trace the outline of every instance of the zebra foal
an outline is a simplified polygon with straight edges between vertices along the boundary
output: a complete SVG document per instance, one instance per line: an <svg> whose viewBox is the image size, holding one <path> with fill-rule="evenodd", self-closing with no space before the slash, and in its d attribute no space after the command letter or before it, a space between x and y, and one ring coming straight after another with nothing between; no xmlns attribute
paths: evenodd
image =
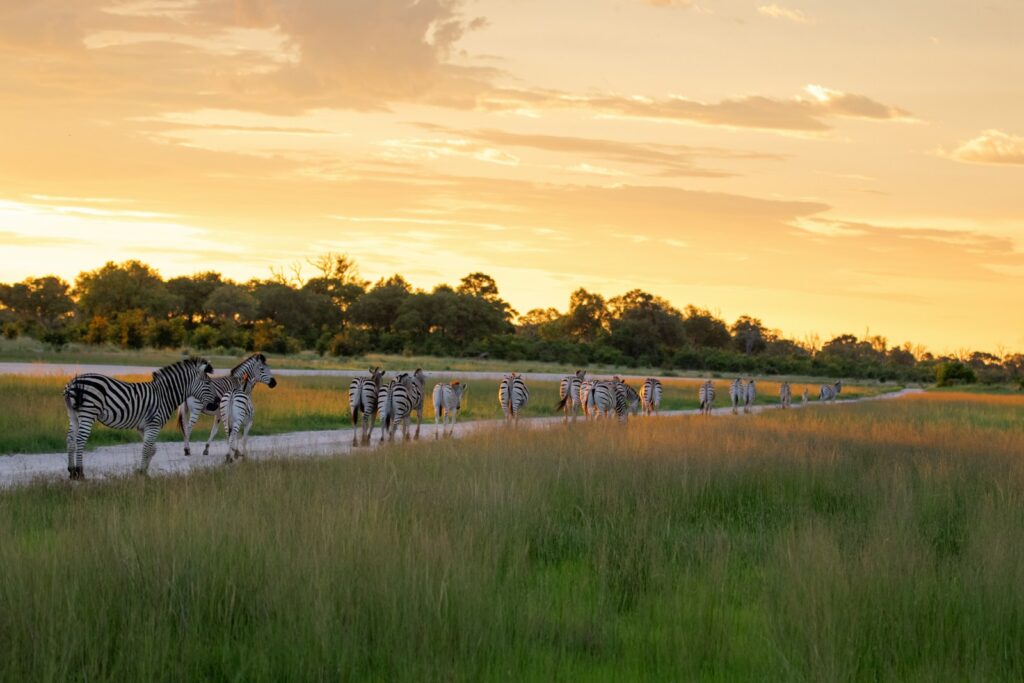
<svg viewBox="0 0 1024 683"><path fill-rule="evenodd" d="M209 376L213 369L207 360L196 357L182 360L153 372L151 381L125 382L102 374L90 373L76 376L64 388L63 395L69 419L67 438L68 456L68 469L71 479L84 479L83 452L95 422L117 429L136 429L144 439L138 473L145 475L156 449L156 439L161 429L177 407L189 398L197 399L204 410L215 412L220 405L220 397L214 389Z"/></svg>
<svg viewBox="0 0 1024 683"><path fill-rule="evenodd" d="M256 383L260 381L257 376L244 373L231 390L222 397L220 407L220 417L225 426L228 443L228 449L224 462L229 463L238 458L244 457L247 453L247 445L248 435L253 423L255 410L252 398L252 392Z"/></svg>
<svg viewBox="0 0 1024 683"><path fill-rule="evenodd" d="M715 390L712 380L705 380L700 386L698 391L700 407L699 412L703 415L711 415L712 410L715 397Z"/></svg>
<svg viewBox="0 0 1024 683"><path fill-rule="evenodd" d="M439 383L434 386L432 394L435 416L435 438L439 438L438 422L441 421L440 432L449 434L454 433L454 429L461 406L462 398L468 389L468 385L463 384L458 381L454 381L449 384ZM451 426L450 432L448 428L449 418Z"/></svg>
<svg viewBox="0 0 1024 683"><path fill-rule="evenodd" d="M571 412L573 421L577 420L578 412L582 405L580 392L581 386L585 379L586 374L586 370L578 370L572 375L567 375L560 380L559 391L560 401L555 410L563 410L564 416L564 422L567 422Z"/></svg>
<svg viewBox="0 0 1024 683"><path fill-rule="evenodd" d="M792 391L789 382L782 382L779 390L780 394L780 404L783 409L787 409L791 407L792 397Z"/></svg>

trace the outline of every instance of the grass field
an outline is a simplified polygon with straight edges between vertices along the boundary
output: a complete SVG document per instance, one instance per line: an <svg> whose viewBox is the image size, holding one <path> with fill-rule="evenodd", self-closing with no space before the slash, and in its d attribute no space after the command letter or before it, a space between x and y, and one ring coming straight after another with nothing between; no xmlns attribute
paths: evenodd
<svg viewBox="0 0 1024 683"><path fill-rule="evenodd" d="M62 397L62 389L68 378L0 376L0 454L62 451L65 447L67 416ZM251 434L256 435L310 430L350 429L347 392L349 378L333 377L289 377L280 377L278 386L273 391L259 385L254 396L257 413ZM502 415L497 400L497 381L472 380L459 420L500 419ZM664 383L663 409L670 410L697 408L696 382L673 378ZM530 382L531 400L523 414L528 417L551 416L558 401L558 386L556 382ZM141 441L138 434L130 430L112 430L97 425L90 439L88 447ZM760 383L758 403L777 403L778 384L773 382ZM883 391L878 385L846 387L840 398L854 398ZM203 417L198 423L192 441L206 442L213 417ZM161 432L160 441L175 441L183 439L174 419ZM727 404L727 382L718 382L718 406ZM433 425L433 409L428 395L425 405L424 422ZM798 401L802 385L793 385L793 392ZM436 380L430 379L426 388L429 395ZM224 432L220 429L219 438L224 439Z"/></svg>
<svg viewBox="0 0 1024 683"><path fill-rule="evenodd" d="M736 420L685 418L522 431L491 430L460 440L395 447L336 460L255 462L181 477L29 486L0 494L0 675L7 680L608 680L1021 680L1024 676L1024 428L1024 398L943 393L898 401L772 413Z"/></svg>

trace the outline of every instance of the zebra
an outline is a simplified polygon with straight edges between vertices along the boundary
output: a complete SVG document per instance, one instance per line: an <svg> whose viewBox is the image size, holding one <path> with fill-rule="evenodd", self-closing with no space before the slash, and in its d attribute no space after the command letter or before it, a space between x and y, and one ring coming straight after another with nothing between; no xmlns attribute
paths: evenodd
<svg viewBox="0 0 1024 683"><path fill-rule="evenodd" d="M449 433L453 433L462 401L462 398L468 389L468 385L462 384L458 381L454 381L449 384L439 383L434 386L432 394L435 416L435 438L439 438L438 421L442 421L440 432L445 433L450 417L451 429Z"/></svg>
<svg viewBox="0 0 1024 683"><path fill-rule="evenodd" d="M580 383L579 390L579 401L583 409L584 415L586 419L596 416L594 402L593 388L596 382L593 380L585 380Z"/></svg>
<svg viewBox="0 0 1024 683"><path fill-rule="evenodd" d="M579 410L581 406L580 393L580 386L585 379L586 374L586 370L578 370L572 375L567 375L561 379L559 389L560 401L555 410L563 410L564 416L564 422L568 422L569 415L572 414L573 422L577 418Z"/></svg>
<svg viewBox="0 0 1024 683"><path fill-rule="evenodd" d="M730 385L729 394L733 414L737 414L740 401L745 398L745 386L740 378L736 378Z"/></svg>
<svg viewBox="0 0 1024 683"><path fill-rule="evenodd" d="M803 389L802 394L802 404L806 405L809 401L809 391L806 385Z"/></svg>
<svg viewBox="0 0 1024 683"><path fill-rule="evenodd" d="M780 394L780 403L782 408L785 409L790 408L792 399L792 391L789 382L782 382L779 390Z"/></svg>
<svg viewBox="0 0 1024 683"><path fill-rule="evenodd" d="M653 378L646 378L643 383L640 393L641 403L644 414L648 416L659 413L662 394L662 385L659 379Z"/></svg>
<svg viewBox="0 0 1024 683"><path fill-rule="evenodd" d="M715 390L713 381L707 380L700 385L699 390L700 413L703 415L711 415L712 410L715 397Z"/></svg>
<svg viewBox="0 0 1024 683"><path fill-rule="evenodd" d="M498 398L506 421L512 420L514 424L518 424L519 414L529 401L529 392L521 374L513 373L503 378L499 386Z"/></svg>
<svg viewBox="0 0 1024 683"><path fill-rule="evenodd" d="M625 384L617 379L594 382L593 392L594 411L595 417L616 415L621 423L625 423L628 417L629 407L629 401Z"/></svg>
<svg viewBox="0 0 1024 683"><path fill-rule="evenodd" d="M842 389L842 381L838 381L831 385L821 385L819 393L819 401L834 401L841 391Z"/></svg>
<svg viewBox="0 0 1024 683"><path fill-rule="evenodd" d="M211 378L211 384L218 396L222 398L235 387L238 381L247 373L254 383L263 383L272 389L276 387L277 383L268 366L266 356L262 353L254 353L239 363L225 376ZM204 409L202 402L190 396L178 408L178 425L184 436L184 454L190 457L190 437L196 423L202 414L213 415L213 423L210 434L204 446L203 455L209 455L209 448L218 431L221 415L217 410L211 411Z"/></svg>
<svg viewBox="0 0 1024 683"><path fill-rule="evenodd" d="M245 373L236 381L235 386L221 398L219 415L225 426L228 443L228 450L224 460L229 464L234 459L244 457L247 452L248 433L252 427L255 409L252 399L252 392L255 385L259 380L258 376ZM240 439L242 444L240 449L238 443Z"/></svg>
<svg viewBox="0 0 1024 683"><path fill-rule="evenodd" d="M418 368L412 373L401 373L394 378L383 391L378 405L381 416L381 440L382 442L386 431L389 436L389 441L393 440L398 424L402 424L404 441L409 439L409 424L412 412L417 412L418 422L414 438L418 439L422 421L425 377L422 369Z"/></svg>
<svg viewBox="0 0 1024 683"><path fill-rule="evenodd" d="M626 383L617 376L612 379L622 386L625 393L626 405L628 411L637 416L641 410L641 396L635 389Z"/></svg>
<svg viewBox="0 0 1024 683"><path fill-rule="evenodd" d="M746 385L744 395L744 413L750 413L756 397L755 380L750 380Z"/></svg>
<svg viewBox="0 0 1024 683"><path fill-rule="evenodd" d="M189 397L197 398L203 410L215 412L220 405L220 397L213 387L209 375L213 370L212 365L203 358L191 357L152 372L152 381L126 382L104 375L92 373L77 375L64 388L63 395L69 418L69 426L67 434L68 468L71 480L84 479L83 451L95 422L117 429L137 429L144 439L141 458L137 471L145 475L156 449L155 443L160 430L177 407Z"/></svg>
<svg viewBox="0 0 1024 683"><path fill-rule="evenodd" d="M357 377L352 380L349 387L349 402L353 431L352 446L357 445L358 428L360 413L362 411L362 423L361 440L363 444L369 444L378 408L378 402L380 397L382 379L385 372L378 366L368 368L369 377Z"/></svg>

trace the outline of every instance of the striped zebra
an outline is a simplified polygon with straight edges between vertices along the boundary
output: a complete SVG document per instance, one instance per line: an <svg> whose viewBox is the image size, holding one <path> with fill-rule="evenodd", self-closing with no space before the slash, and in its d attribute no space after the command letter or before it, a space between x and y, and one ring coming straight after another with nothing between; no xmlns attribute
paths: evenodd
<svg viewBox="0 0 1024 683"><path fill-rule="evenodd" d="M821 385L819 393L819 401L834 401L842 390L842 381L838 381L831 385Z"/></svg>
<svg viewBox="0 0 1024 683"><path fill-rule="evenodd" d="M780 386L779 392L780 394L780 403L782 408L785 409L790 408L792 400L792 391L788 382L783 382Z"/></svg>
<svg viewBox="0 0 1024 683"><path fill-rule="evenodd" d="M156 439L161 429L177 407L190 397L198 399L200 406L209 411L216 411L221 399L213 388L209 375L213 370L211 364L203 358L194 357L182 360L153 372L151 381L125 382L105 375L90 373L76 376L64 388L63 395L69 418L69 427L67 435L68 468L71 479L84 479L83 451L95 422L117 429L137 429L143 438L143 445L138 472L145 475L156 448Z"/></svg>
<svg viewBox="0 0 1024 683"><path fill-rule="evenodd" d="M454 381L449 384L439 383L434 386L432 394L435 416L435 438L439 438L438 423L440 419L441 424L440 433L446 433L450 418L451 429L448 433L453 433L459 411L461 408L462 398L468 389L468 385L463 384L458 381Z"/></svg>
<svg viewBox="0 0 1024 683"><path fill-rule="evenodd" d="M626 383L617 376L612 379L622 386L625 393L627 411L635 415L639 415L641 411L641 404L642 402L640 394L631 386Z"/></svg>
<svg viewBox="0 0 1024 683"><path fill-rule="evenodd" d="M253 423L255 409L252 399L252 394L255 384L260 380L257 376L244 373L242 377L236 381L235 386L221 398L220 409L220 419L224 423L228 442L228 450L225 457L225 462L230 463L234 459L244 457L247 452L247 445L248 435Z"/></svg>
<svg viewBox="0 0 1024 683"><path fill-rule="evenodd" d="M381 442L387 432L389 436L389 441L393 441L398 424L401 423L403 431L403 440L409 440L409 425L412 413L417 412L418 422L414 438L418 439L422 421L425 377L423 370L418 368L412 373L401 373L391 380L382 393L379 405L381 420Z"/></svg>
<svg viewBox="0 0 1024 683"><path fill-rule="evenodd" d="M809 401L809 391L806 385L803 389L802 394L802 404L807 404Z"/></svg>
<svg viewBox="0 0 1024 683"><path fill-rule="evenodd" d="M746 385L744 395L744 413L749 413L755 401L756 395L755 380L750 380Z"/></svg>
<svg viewBox="0 0 1024 683"><path fill-rule="evenodd" d="M742 400L745 400L745 387L741 379L737 378L730 384L729 395L733 414L737 414L739 405Z"/></svg>
<svg viewBox="0 0 1024 683"><path fill-rule="evenodd" d="M564 414L564 422L568 422L570 412L574 422L582 405L580 397L580 386L585 379L586 374L586 370L578 370L572 375L568 375L562 378L559 387L559 391L560 401L555 410L562 410Z"/></svg>
<svg viewBox="0 0 1024 683"><path fill-rule="evenodd" d="M519 415L529 400L529 392L522 376L513 372L502 379L499 386L498 398L500 403L503 415L506 421L511 420L516 424L518 423Z"/></svg>
<svg viewBox="0 0 1024 683"><path fill-rule="evenodd" d="M357 377L352 380L349 387L349 402L353 431L352 445L356 446L359 433L360 412L362 420L361 441L365 446L369 444L378 408L378 402L380 397L382 380L385 372L378 366L368 368L369 377Z"/></svg>
<svg viewBox="0 0 1024 683"><path fill-rule="evenodd" d="M596 417L606 416L610 417L614 414L622 424L627 421L629 409L626 386L623 382L615 379L595 382L593 388L594 413Z"/></svg>
<svg viewBox="0 0 1024 683"><path fill-rule="evenodd" d="M256 383L263 383L272 389L277 386L277 382L267 364L266 356L262 353L254 353L239 363L225 376L211 378L211 384L218 397L223 398L230 391L234 389L244 375L248 375ZM218 431L221 419L221 412L205 410L201 402L190 396L178 408L178 425L184 436L184 454L190 457L190 436L200 416L204 414L213 415L213 423L210 434L204 446L203 455L209 455L209 448Z"/></svg>
<svg viewBox="0 0 1024 683"><path fill-rule="evenodd" d="M715 390L713 381L707 379L699 386L699 392L700 414L705 415L711 415L715 398Z"/></svg>
<svg viewBox="0 0 1024 683"><path fill-rule="evenodd" d="M659 379L653 378L646 378L643 383L640 393L641 403L644 414L649 416L653 414L657 414L660 409L660 405L662 397L662 385Z"/></svg>
<svg viewBox="0 0 1024 683"><path fill-rule="evenodd" d="M593 388L596 382L593 380L585 380L580 383L579 390L579 401L584 413L585 419L596 417L594 402Z"/></svg>

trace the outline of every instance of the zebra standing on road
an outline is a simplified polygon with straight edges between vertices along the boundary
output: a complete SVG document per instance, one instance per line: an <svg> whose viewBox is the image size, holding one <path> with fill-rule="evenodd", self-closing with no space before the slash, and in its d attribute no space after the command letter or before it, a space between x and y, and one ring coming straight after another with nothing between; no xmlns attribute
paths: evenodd
<svg viewBox="0 0 1024 683"><path fill-rule="evenodd" d="M653 414L657 414L660 409L660 405L662 396L662 385L659 379L653 378L646 378L641 388L640 395L644 414L649 416Z"/></svg>
<svg viewBox="0 0 1024 683"><path fill-rule="evenodd" d="M560 402L555 410L563 410L564 416L564 422L568 422L570 412L574 422L577 418L579 410L581 406L580 393L580 386L585 378L586 370L578 370L572 375L567 375L561 379L559 388Z"/></svg>
<svg viewBox="0 0 1024 683"><path fill-rule="evenodd" d="M617 376L612 379L622 386L625 396L627 411L638 416L641 411L641 398L639 393L631 386L626 383Z"/></svg>
<svg viewBox="0 0 1024 683"><path fill-rule="evenodd" d="M417 368L412 374L402 373L395 377L386 387L379 403L379 408L381 416L381 440L382 442L386 431L389 436L389 440L393 440L398 424L402 423L403 433L403 440L409 440L409 424L412 412L417 412L418 422L414 438L418 439L422 420L425 377L422 369Z"/></svg>
<svg viewBox="0 0 1024 683"><path fill-rule="evenodd" d="M745 388L741 378L737 378L730 384L729 395L733 414L737 414L740 401L745 398Z"/></svg>
<svg viewBox="0 0 1024 683"><path fill-rule="evenodd" d="M369 377L357 377L351 381L349 389L349 401L353 432L352 446L357 445L357 437L359 433L359 427L360 411L362 414L361 442L365 445L369 444L375 419L378 409L378 402L380 397L382 379L385 372L378 366L368 368Z"/></svg>
<svg viewBox="0 0 1024 683"><path fill-rule="evenodd" d="M803 389L802 394L802 404L805 405L809 402L809 391L806 385Z"/></svg>
<svg viewBox="0 0 1024 683"><path fill-rule="evenodd" d="M463 396L468 389L468 385L462 384L458 381L454 381L449 384L439 383L434 386L432 394L435 416L435 438L439 438L438 425L439 418L441 422L441 433L447 432L449 418L452 430L448 433L453 433Z"/></svg>
<svg viewBox="0 0 1024 683"><path fill-rule="evenodd" d="M700 414L705 415L711 415L715 396L715 388L712 380L706 380L700 385L699 392Z"/></svg>
<svg viewBox="0 0 1024 683"><path fill-rule="evenodd" d="M244 375L248 375L256 383L263 383L272 389L277 386L277 382L267 364L266 356L262 353L254 353L238 364L226 376L210 378L211 385L219 398L223 398L227 393L235 388ZM184 454L190 457L190 437L196 423L202 414L213 415L214 419L210 434L204 447L203 456L208 455L210 446L217 433L221 417L217 410L211 411L204 409L203 402L189 396L178 408L178 424L184 436Z"/></svg>
<svg viewBox="0 0 1024 683"><path fill-rule="evenodd" d="M744 413L750 413L752 407L755 401L756 395L755 380L750 380L746 385L744 395Z"/></svg>
<svg viewBox="0 0 1024 683"><path fill-rule="evenodd" d="M511 420L517 425L521 410L529 401L529 392L522 376L513 372L503 378L499 386L498 398L506 421Z"/></svg>
<svg viewBox="0 0 1024 683"><path fill-rule="evenodd" d="M582 407L586 419L596 416L594 403L593 388L596 382L592 380L585 380L580 383L579 392L579 400Z"/></svg>
<svg viewBox="0 0 1024 683"><path fill-rule="evenodd" d="M783 382L780 386L780 403L782 408L786 409L791 406L792 396L792 391L788 382Z"/></svg>
<svg viewBox="0 0 1024 683"><path fill-rule="evenodd" d="M229 464L234 459L244 457L247 453L248 434L252 426L255 412L252 395L255 384L259 381L257 377L244 373L233 388L222 397L219 414L225 426L228 443L228 450L224 461Z"/></svg>
<svg viewBox="0 0 1024 683"><path fill-rule="evenodd" d="M209 375L213 370L211 364L203 358L194 357L183 360L153 372L151 381L126 382L104 375L92 373L78 375L65 386L63 395L69 418L69 427L67 435L68 469L71 479L84 479L83 451L95 422L117 429L136 429L144 439L138 473L146 474L156 448L156 439L161 429L177 407L191 397L197 399L203 409L214 412L219 408L220 398L212 385Z"/></svg>
<svg viewBox="0 0 1024 683"><path fill-rule="evenodd" d="M622 424L627 421L629 411L626 385L617 379L595 382L592 390L594 405L594 413L596 417L605 416L610 417L614 414Z"/></svg>
<svg viewBox="0 0 1024 683"><path fill-rule="evenodd" d="M838 381L831 385L821 385L819 393L819 401L834 401L842 390L842 381Z"/></svg>

